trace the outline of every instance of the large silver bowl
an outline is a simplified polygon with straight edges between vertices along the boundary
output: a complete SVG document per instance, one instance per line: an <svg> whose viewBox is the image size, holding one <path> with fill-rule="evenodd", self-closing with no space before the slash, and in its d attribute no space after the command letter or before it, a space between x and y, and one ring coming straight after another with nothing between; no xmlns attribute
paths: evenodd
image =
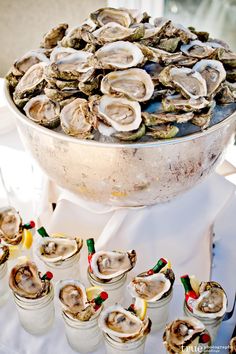
<svg viewBox="0 0 236 354"><path fill-rule="evenodd" d="M22 114L15 106L9 93L7 85L5 85L5 95L10 108L14 113L20 135L25 146L47 175L59 185L83 198L91 201L120 206L138 206L159 203L169 200L191 188L202 180L214 170L221 160L228 144L233 140L236 124L236 114L232 114L223 121L202 132L195 133L185 137L162 141L143 143L121 144L109 144L93 141L81 140L55 132L34 123Z"/></svg>

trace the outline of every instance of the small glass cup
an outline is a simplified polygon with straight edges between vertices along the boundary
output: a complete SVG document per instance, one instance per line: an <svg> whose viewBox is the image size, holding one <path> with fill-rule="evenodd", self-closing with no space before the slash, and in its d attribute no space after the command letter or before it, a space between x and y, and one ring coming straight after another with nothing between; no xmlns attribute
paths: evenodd
<svg viewBox="0 0 236 354"><path fill-rule="evenodd" d="M91 320L87 321L81 321L70 317L64 312L62 312L62 316L64 320L67 340L72 349L78 352L83 353L92 353L98 348L101 343L102 339L102 334L100 329L98 325L98 318L100 314L102 307L97 312L96 316L94 316Z"/></svg>
<svg viewBox="0 0 236 354"><path fill-rule="evenodd" d="M129 354L144 354L146 336L142 336L142 337L138 339L133 341L121 342L116 341L115 339L110 337L107 333L104 333L104 336L106 351L107 354L119 354L127 352Z"/></svg>
<svg viewBox="0 0 236 354"><path fill-rule="evenodd" d="M53 299L54 297L54 293L52 285L51 286L49 293L42 297L35 299L28 299L20 296L14 293L14 299L18 313L19 319L24 329L29 333L35 335L40 335L46 333L50 329L53 324L55 315Z"/></svg>
<svg viewBox="0 0 236 354"><path fill-rule="evenodd" d="M45 271L49 271L53 273L53 277L52 279L53 283L56 283L57 281L69 279L80 279L81 274L80 273L80 266L79 262L80 258L80 254L79 252L69 258L64 260L60 262L54 263L50 262L42 261L44 265Z"/></svg>
<svg viewBox="0 0 236 354"><path fill-rule="evenodd" d="M218 331L224 316L216 318L210 318L198 316L191 312L188 308L185 300L184 305L184 311L185 315L189 317L193 317L197 319L203 323L208 331L211 337L211 341L213 345L217 336Z"/></svg>
<svg viewBox="0 0 236 354"><path fill-rule="evenodd" d="M9 295L8 278L8 271L7 262L4 262L4 263L0 265L0 306L2 306L7 300Z"/></svg>
<svg viewBox="0 0 236 354"><path fill-rule="evenodd" d="M169 304L173 296L173 288L167 297L161 299L154 302L147 302L147 316L151 319L152 323L152 328L151 330L152 332L160 330L162 328L164 328L168 320L169 310Z"/></svg>
<svg viewBox="0 0 236 354"><path fill-rule="evenodd" d="M87 273L89 283L93 286L98 286L102 287L103 291L107 292L108 294L108 298L105 303L104 305L106 305L103 307L108 307L117 303L122 303L124 297L126 286L127 275L126 273L112 279L108 281L104 281L100 280L93 275L94 274L89 271L89 267Z"/></svg>

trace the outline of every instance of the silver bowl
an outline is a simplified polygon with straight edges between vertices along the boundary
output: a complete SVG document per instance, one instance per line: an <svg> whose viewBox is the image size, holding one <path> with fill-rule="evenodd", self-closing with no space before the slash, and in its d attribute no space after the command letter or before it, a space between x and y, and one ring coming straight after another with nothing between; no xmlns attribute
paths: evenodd
<svg viewBox="0 0 236 354"><path fill-rule="evenodd" d="M48 129L38 125L31 121L19 111L13 102L5 83L5 95L10 108L15 116L18 129L23 143L46 174L60 186L76 194L80 197L90 201L119 206L139 206L165 202L193 187L211 173L221 161L227 146L233 139L236 126L236 113L232 114L226 119L202 132L195 133L184 137L169 140L143 143L121 144L111 144L77 139Z"/></svg>

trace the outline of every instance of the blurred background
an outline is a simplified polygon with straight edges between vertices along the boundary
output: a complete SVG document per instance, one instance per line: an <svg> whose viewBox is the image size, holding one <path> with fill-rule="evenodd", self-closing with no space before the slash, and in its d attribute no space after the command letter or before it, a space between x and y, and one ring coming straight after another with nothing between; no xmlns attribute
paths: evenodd
<svg viewBox="0 0 236 354"><path fill-rule="evenodd" d="M236 42L234 37L235 31L236 7L236 0L95 0L42 0L38 1L32 0L0 0L0 77L4 76L15 59L23 54L28 50L38 47L43 34L56 24L64 22L68 23L72 27L79 24L93 11L98 8L106 6L136 8L145 10L155 17L163 15L187 26L196 26L196 28L209 31L213 37L221 38L230 44L231 48L236 50Z"/></svg>

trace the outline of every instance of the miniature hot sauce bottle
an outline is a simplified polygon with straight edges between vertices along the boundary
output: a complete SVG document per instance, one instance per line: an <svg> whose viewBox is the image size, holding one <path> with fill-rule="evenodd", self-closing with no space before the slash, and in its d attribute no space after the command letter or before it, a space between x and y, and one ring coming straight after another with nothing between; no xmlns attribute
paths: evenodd
<svg viewBox="0 0 236 354"><path fill-rule="evenodd" d="M88 239L86 240L88 251L88 260L89 266L89 270L92 274L91 264L91 260L93 255L94 255L95 251L95 243L93 238Z"/></svg>
<svg viewBox="0 0 236 354"><path fill-rule="evenodd" d="M162 258L160 259L159 259L155 266L152 269L148 270L147 274L150 275L155 274L153 273L158 273L161 269L165 267L167 263L168 263L166 259Z"/></svg>
<svg viewBox="0 0 236 354"><path fill-rule="evenodd" d="M191 312L192 310L192 304L193 300L197 299L198 297L196 293L193 289L191 285L190 279L188 275L181 276L181 281L184 287L185 293L185 298L187 306L188 307Z"/></svg>
<svg viewBox="0 0 236 354"><path fill-rule="evenodd" d="M102 292L92 301L96 304L95 305L94 307L96 311L100 308L103 302L107 300L108 296L107 292Z"/></svg>

